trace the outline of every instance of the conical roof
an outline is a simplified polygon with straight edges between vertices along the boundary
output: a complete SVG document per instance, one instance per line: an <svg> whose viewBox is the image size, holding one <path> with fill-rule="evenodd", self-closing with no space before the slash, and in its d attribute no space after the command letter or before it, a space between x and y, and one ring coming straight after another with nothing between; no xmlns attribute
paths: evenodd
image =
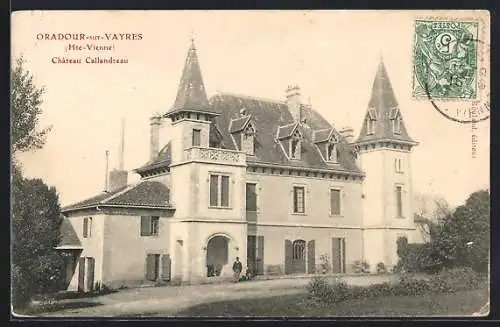
<svg viewBox="0 0 500 327"><path fill-rule="evenodd" d="M375 140L391 140L406 141L410 143L415 143L408 134L403 118L390 81L388 75L385 65L381 58L373 84L371 97L369 101L368 108L357 142L363 142ZM393 120L399 119L400 123L400 127L398 132L393 131ZM374 123L374 132L369 134L367 125L370 118Z"/></svg>
<svg viewBox="0 0 500 327"><path fill-rule="evenodd" d="M188 52L185 63L174 104L171 109L167 112L167 116L180 111L189 111L202 112L214 114L219 114L212 111L211 105L209 103L206 93L195 45L193 40Z"/></svg>

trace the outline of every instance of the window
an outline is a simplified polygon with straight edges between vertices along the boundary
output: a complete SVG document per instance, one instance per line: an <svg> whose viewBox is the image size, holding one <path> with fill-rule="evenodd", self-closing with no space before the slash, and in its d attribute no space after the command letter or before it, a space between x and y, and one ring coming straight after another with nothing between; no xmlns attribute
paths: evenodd
<svg viewBox="0 0 500 327"><path fill-rule="evenodd" d="M249 155L254 155L254 147L255 149L254 143L255 131L252 125L250 123L242 134L242 151Z"/></svg>
<svg viewBox="0 0 500 327"><path fill-rule="evenodd" d="M257 201L256 186L258 186L254 183L247 183L246 186L246 211L257 211Z"/></svg>
<svg viewBox="0 0 500 327"><path fill-rule="evenodd" d="M370 119L372 118L367 118L367 134L370 135L375 133L375 120Z"/></svg>
<svg viewBox="0 0 500 327"><path fill-rule="evenodd" d="M229 176L225 175L221 175L211 174L209 183L210 183L209 190L210 188L209 203L210 207L229 207Z"/></svg>
<svg viewBox="0 0 500 327"><path fill-rule="evenodd" d="M92 233L92 217L85 217L83 221L83 238L90 238Z"/></svg>
<svg viewBox="0 0 500 327"><path fill-rule="evenodd" d="M400 117L396 117L396 118L392 120L393 128L393 133L396 134L400 134L401 132L401 122L399 118Z"/></svg>
<svg viewBox="0 0 500 327"><path fill-rule="evenodd" d="M403 216L403 202L402 204L403 198L403 190L402 186L396 186L396 202L397 216L398 218L402 218Z"/></svg>
<svg viewBox="0 0 500 327"><path fill-rule="evenodd" d="M306 259L305 258L305 252L306 242L303 240L297 240L293 242L293 259L300 260Z"/></svg>
<svg viewBox="0 0 500 327"><path fill-rule="evenodd" d="M300 187L296 186L293 189L293 197L294 195L293 202L293 212L296 213L305 213L305 191L304 187Z"/></svg>
<svg viewBox="0 0 500 327"><path fill-rule="evenodd" d="M341 214L341 190L339 189L330 189L330 215L335 216L340 216Z"/></svg>
<svg viewBox="0 0 500 327"><path fill-rule="evenodd" d="M335 143L329 143L327 146L327 160L330 162L338 162L339 155L340 153Z"/></svg>
<svg viewBox="0 0 500 327"><path fill-rule="evenodd" d="M159 232L159 217L157 216L141 216L141 236L157 236Z"/></svg>
<svg viewBox="0 0 500 327"><path fill-rule="evenodd" d="M396 158L394 162L395 166L395 171L399 173L403 173L404 172L403 167L402 159L400 159Z"/></svg>
<svg viewBox="0 0 500 327"><path fill-rule="evenodd" d="M193 129L192 138L192 146L200 146L201 144L201 130L197 129Z"/></svg>
<svg viewBox="0 0 500 327"><path fill-rule="evenodd" d="M300 159L301 157L301 135L297 132L296 131L290 140L290 146L289 150L290 155L289 157L293 159Z"/></svg>

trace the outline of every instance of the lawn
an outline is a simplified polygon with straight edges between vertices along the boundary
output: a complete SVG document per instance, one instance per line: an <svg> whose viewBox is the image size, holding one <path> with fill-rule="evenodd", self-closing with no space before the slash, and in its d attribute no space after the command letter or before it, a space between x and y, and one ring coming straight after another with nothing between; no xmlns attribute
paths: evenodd
<svg viewBox="0 0 500 327"><path fill-rule="evenodd" d="M333 305L327 305L317 302L310 298L308 294L301 294L255 299L232 300L217 302L195 306L177 313L176 316L223 316L227 317L242 316L335 316L339 317L352 316L455 316L469 315L478 310L488 301L490 291L486 288L482 289L453 293L439 294L416 297L402 296L395 296L350 300Z"/></svg>

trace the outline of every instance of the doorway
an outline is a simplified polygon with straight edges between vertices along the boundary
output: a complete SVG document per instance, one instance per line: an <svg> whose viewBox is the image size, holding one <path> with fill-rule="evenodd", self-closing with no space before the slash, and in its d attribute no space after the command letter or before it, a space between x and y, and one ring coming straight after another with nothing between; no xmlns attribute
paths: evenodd
<svg viewBox="0 0 500 327"><path fill-rule="evenodd" d="M228 263L229 251L229 240L226 236L218 235L213 237L208 241L207 248L206 264L207 266L207 277L220 276L223 268Z"/></svg>

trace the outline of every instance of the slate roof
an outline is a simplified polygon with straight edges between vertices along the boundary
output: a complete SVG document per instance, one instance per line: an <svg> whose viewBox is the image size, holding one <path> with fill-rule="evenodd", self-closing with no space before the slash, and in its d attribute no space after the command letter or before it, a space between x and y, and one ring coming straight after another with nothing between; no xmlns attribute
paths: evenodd
<svg viewBox="0 0 500 327"><path fill-rule="evenodd" d="M115 206L148 207L173 208L169 205L170 195L170 190L166 185L158 181L144 181L144 180L134 185L125 187L112 192L104 192L98 195L63 208L61 211L66 212L90 207L101 206Z"/></svg>
<svg viewBox="0 0 500 327"><path fill-rule="evenodd" d="M63 218L60 228L61 239L60 240L58 247L68 247L79 248L81 247L81 243L78 237L76 232L71 224L68 219L69 218Z"/></svg>
<svg viewBox="0 0 500 327"><path fill-rule="evenodd" d="M229 132L232 133L236 133L241 131L246 127L249 122L251 118L251 116L249 115L247 115L240 118L238 118L231 120L230 125Z"/></svg>
<svg viewBox="0 0 500 327"><path fill-rule="evenodd" d="M317 147L313 141L313 131L329 129L331 133L335 133L334 127L309 105L300 105L302 123L296 124L285 102L278 100L272 100L248 96L224 93L220 93L207 100L195 47L192 45L189 50L174 106L165 114L166 118L173 113L186 109L193 110L192 108L207 110L212 113L217 113L212 120L210 131L210 141L215 140L219 137L218 147L237 151L231 137L231 133L243 128L250 118L257 132L255 136L255 155L247 158L247 163L253 163L270 164L294 167L330 169L340 171L363 173L356 165L352 152L352 146L340 139L338 149L340 153L339 163L333 165L324 161ZM297 127L303 137L301 148L301 160L289 160L283 151L280 142L275 138L282 139L288 137L294 132ZM157 167L167 167L170 163L170 147L168 143L157 157L134 171L142 175L146 172ZM243 108L245 117L241 117ZM189 85L196 86L189 89Z"/></svg>
<svg viewBox="0 0 500 327"><path fill-rule="evenodd" d="M346 144L344 140L341 140L338 147L340 152L339 163L333 165L324 161L312 139L314 130L329 129L334 128L315 110L309 106L302 106L302 116L308 124L300 124L298 127L303 137L302 146L301 160L289 160L276 140L278 126L295 125L293 118L286 104L282 101L265 99L248 96L224 93L210 97L210 103L222 114L214 119L223 135L224 147L231 150L237 150L230 139L229 124L231 120L239 117L240 109L244 107L247 113L251 115L253 124L258 132L255 136L255 155L247 158L247 163L261 163L295 167L327 169L362 173L355 163L352 153L351 145Z"/></svg>
<svg viewBox="0 0 500 327"><path fill-rule="evenodd" d="M214 112L208 101L199 63L196 49L193 41L187 55L180 81L176 98L174 104L166 115L168 116L174 113L187 109L191 111L206 112L214 114L219 114Z"/></svg>
<svg viewBox="0 0 500 327"><path fill-rule="evenodd" d="M171 145L170 140L160 151L157 157L151 160L150 160L142 166L134 170L136 172L140 174L143 172L153 168L158 167L164 166L167 167L170 165L171 161Z"/></svg>
<svg viewBox="0 0 500 327"><path fill-rule="evenodd" d="M376 75L373 84L371 97L369 101L368 108L357 142L364 142L378 140L390 140L405 141L411 143L415 143L409 135L405 126L403 118L390 81L388 75L384 62L382 60L378 67ZM391 119L395 118L398 113L401 120L400 127L400 134L393 133ZM375 134L367 135L367 123L366 121L368 117L375 120ZM373 117L375 112L377 117Z"/></svg>
<svg viewBox="0 0 500 327"><path fill-rule="evenodd" d="M328 128L330 129L326 129L315 131L313 134L313 139L314 143L319 143L328 141L335 131L333 128Z"/></svg>
<svg viewBox="0 0 500 327"><path fill-rule="evenodd" d="M283 126L279 126L278 128L277 137L279 140L291 137L292 135L295 131L298 128L299 124L294 122L295 123L288 124Z"/></svg>

